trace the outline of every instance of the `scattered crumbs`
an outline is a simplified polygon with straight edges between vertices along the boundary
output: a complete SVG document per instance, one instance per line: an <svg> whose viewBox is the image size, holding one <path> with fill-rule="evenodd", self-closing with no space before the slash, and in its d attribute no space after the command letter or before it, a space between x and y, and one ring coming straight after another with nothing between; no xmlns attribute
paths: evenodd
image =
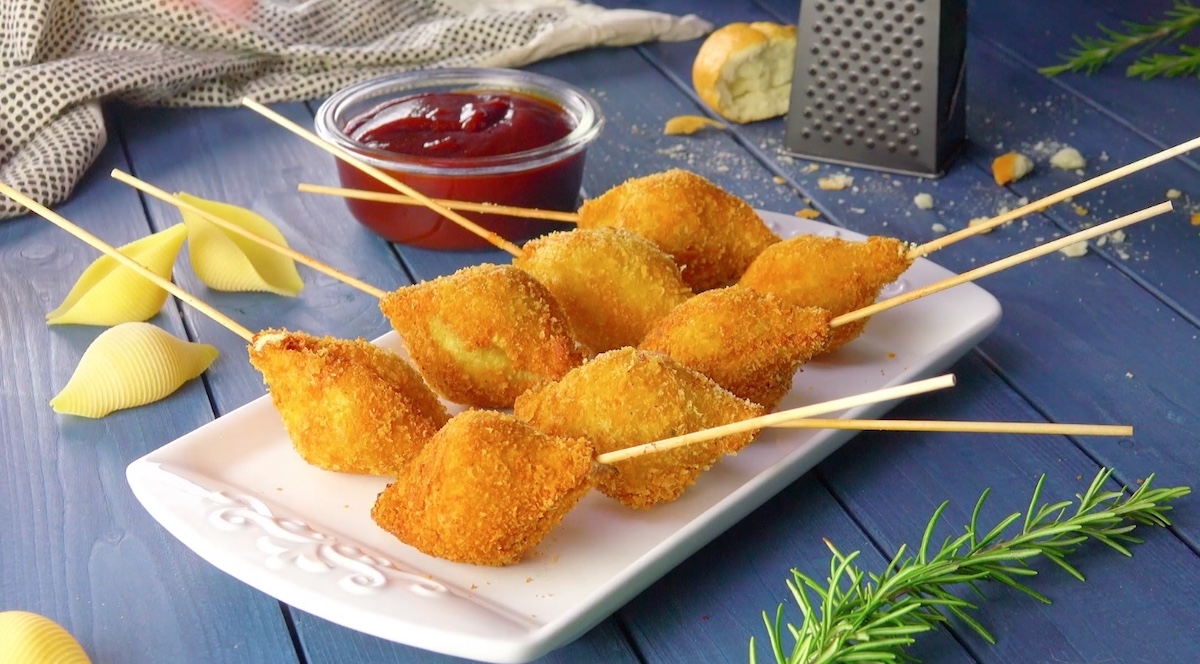
<svg viewBox="0 0 1200 664"><path fill-rule="evenodd" d="M1125 374L1125 377L1128 378L1133 378L1134 376L1135 375L1131 372L1127 371Z"/></svg>
<svg viewBox="0 0 1200 664"><path fill-rule="evenodd" d="M810 208L807 208L796 211L795 216L806 219L816 219L820 217L820 212L816 210Z"/></svg>
<svg viewBox="0 0 1200 664"><path fill-rule="evenodd" d="M980 226L991 219L988 217L977 217L969 220L968 223L968 227L973 227ZM980 234L986 234L992 232L993 228L989 228L984 230L979 231Z"/></svg>
<svg viewBox="0 0 1200 664"><path fill-rule="evenodd" d="M1166 198L1173 200L1179 199L1182 195L1182 192L1178 189L1171 188L1166 193Z"/></svg>
<svg viewBox="0 0 1200 664"><path fill-rule="evenodd" d="M1102 151L1099 157L1100 161L1107 161L1109 160L1109 156L1106 151Z"/></svg>
<svg viewBox="0 0 1200 664"><path fill-rule="evenodd" d="M777 175L773 177L773 181L777 184L781 185L786 183L786 179L781 176Z"/></svg>
<svg viewBox="0 0 1200 664"><path fill-rule="evenodd" d="M1002 186L1019 180L1028 174L1033 170L1033 162L1025 155L1014 151L999 156L994 159L991 166L993 177L996 184Z"/></svg>
<svg viewBox="0 0 1200 664"><path fill-rule="evenodd" d="M479 587L475 584L471 584L468 589L473 591L477 589Z"/></svg>
<svg viewBox="0 0 1200 664"><path fill-rule="evenodd" d="M914 205L919 208L925 210L931 210L934 206L934 201L932 196L927 193L918 193L913 200Z"/></svg>
<svg viewBox="0 0 1200 664"><path fill-rule="evenodd" d="M1029 198L1024 196L1019 198L1017 202L1020 206L1024 206L1029 204Z"/></svg>
<svg viewBox="0 0 1200 664"><path fill-rule="evenodd" d="M1076 204L1072 206L1075 213L1080 216L1084 216L1088 214L1089 210L1085 207L1081 205Z"/></svg>
<svg viewBox="0 0 1200 664"><path fill-rule="evenodd" d="M1095 243L1098 247L1102 247L1107 244L1108 236L1101 236L1098 238L1096 238Z"/></svg>
<svg viewBox="0 0 1200 664"><path fill-rule="evenodd" d="M823 190L836 191L840 191L853 186L854 178L844 173L836 173L832 175L818 179L818 187Z"/></svg>
<svg viewBox="0 0 1200 664"><path fill-rule="evenodd" d="M851 207L853 208L849 208L849 212L856 214L865 214L866 210L863 208Z"/></svg>
<svg viewBox="0 0 1200 664"><path fill-rule="evenodd" d="M1125 242L1126 238L1126 232L1122 229L1118 229L1108 234L1108 237L1112 239L1113 242L1120 243Z"/></svg>
<svg viewBox="0 0 1200 664"><path fill-rule="evenodd" d="M1062 255L1072 258L1082 257L1088 253L1088 246L1086 241L1079 241L1058 250Z"/></svg>
<svg viewBox="0 0 1200 664"><path fill-rule="evenodd" d="M1060 149L1051 156L1049 162L1051 166L1059 169L1076 171L1085 167L1087 162L1077 149L1068 146Z"/></svg>
<svg viewBox="0 0 1200 664"><path fill-rule="evenodd" d="M530 583L534 581L533 577L527 577L525 580L526 583Z"/></svg>
<svg viewBox="0 0 1200 664"><path fill-rule="evenodd" d="M934 223L931 227L932 231L939 234L947 232L947 227L941 223Z"/></svg>
<svg viewBox="0 0 1200 664"><path fill-rule="evenodd" d="M726 126L722 123L705 116L693 115L674 116L666 121L663 132L666 135L691 135L708 128L721 129L725 129Z"/></svg>
<svg viewBox="0 0 1200 664"><path fill-rule="evenodd" d="M808 174L816 172L820 167L820 165L815 163L810 163L801 169L801 172Z"/></svg>
<svg viewBox="0 0 1200 664"><path fill-rule="evenodd" d="M896 353L892 352L888 352L886 355L888 359L895 359L896 357Z"/></svg>
<svg viewBox="0 0 1200 664"><path fill-rule="evenodd" d="M1196 226L1200 226L1200 212L1191 214L1190 221L1191 225Z"/></svg>

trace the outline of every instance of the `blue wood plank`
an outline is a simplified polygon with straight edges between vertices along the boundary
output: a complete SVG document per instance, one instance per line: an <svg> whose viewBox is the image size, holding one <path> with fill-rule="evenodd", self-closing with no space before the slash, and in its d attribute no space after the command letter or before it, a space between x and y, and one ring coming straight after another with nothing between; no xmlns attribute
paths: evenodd
<svg viewBox="0 0 1200 664"><path fill-rule="evenodd" d="M278 604L202 562L171 537L141 508L125 482L124 469L130 461L211 419L212 413L202 381L193 381L162 402L92 420L55 415L46 402L65 385L88 344L103 330L97 327L44 325L44 314L60 302L75 279L99 254L41 219L26 217L0 225L0 338L5 358L0 364L0 480L0 530L0 556L6 573L0 587L0 610L21 609L49 615L77 637L94 661L151 662L178 661L189 653L209 653L224 662L296 662ZM92 173L59 212L113 244L123 244L147 234L149 227L136 197L105 177ZM151 321L180 338L187 336L172 302ZM113 141L100 157L98 168L126 167L119 144ZM211 373L222 372L232 359L224 356L215 362Z"/></svg>

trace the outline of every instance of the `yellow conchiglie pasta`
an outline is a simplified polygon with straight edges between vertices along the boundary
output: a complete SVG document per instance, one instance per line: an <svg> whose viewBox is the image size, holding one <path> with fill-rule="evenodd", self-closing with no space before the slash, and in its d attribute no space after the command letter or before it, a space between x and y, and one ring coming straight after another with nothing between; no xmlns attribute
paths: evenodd
<svg viewBox="0 0 1200 664"><path fill-rule="evenodd" d="M51 619L32 612L12 610L0 612L0 664L90 664L90 659L80 644L62 627Z"/></svg>
<svg viewBox="0 0 1200 664"><path fill-rule="evenodd" d="M203 373L218 355L217 349L209 345L184 341L148 323L132 322L113 327L99 335L84 353L75 371L62 391L49 402L56 412L99 419L116 410L148 404L168 396L185 383Z"/></svg>
<svg viewBox="0 0 1200 664"><path fill-rule="evenodd" d="M255 291L294 296L301 291L303 284L293 260L267 247L236 234L228 232L193 212L181 208L181 214L190 231L189 254L195 274L210 288L223 291ZM230 222L277 244L288 246L285 237L270 221L248 210L232 205L204 199L180 192L180 199L210 214Z"/></svg>
<svg viewBox="0 0 1200 664"><path fill-rule="evenodd" d="M59 307L47 314L46 319L49 324L77 324L106 326L135 321L144 321L154 316L161 308L167 296L166 291L108 256L101 256L84 271ZM169 279L173 265L188 234L187 228L181 223L172 227L120 247L120 251L162 277Z"/></svg>

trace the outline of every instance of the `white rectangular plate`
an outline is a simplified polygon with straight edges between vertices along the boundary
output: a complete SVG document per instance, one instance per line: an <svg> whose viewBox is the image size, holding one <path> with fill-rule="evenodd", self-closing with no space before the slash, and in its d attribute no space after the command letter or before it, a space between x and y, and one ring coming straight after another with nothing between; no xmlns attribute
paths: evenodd
<svg viewBox="0 0 1200 664"><path fill-rule="evenodd" d="M294 451L269 397L263 397L211 422L132 463L126 472L133 491L150 514L178 539L216 567L287 604L355 630L424 649L483 661L520 662L531 660L578 637L850 439L851 431L769 430L738 455L721 461L678 501L636 512L593 492L521 564L503 568L478 567L431 558L403 544L372 523L369 512L386 479L325 472L305 464ZM873 318L861 337L831 356L806 365L780 408L794 407L912 381L942 371L986 336L1000 320L1000 307L995 297L968 283L888 311ZM764 211L763 217L782 237L804 232L858 239L860 235L816 222ZM883 296L935 282L952 274L926 260L918 260ZM845 417L878 417L894 404L880 404L847 411ZM378 344L403 352L395 333L377 339Z"/></svg>

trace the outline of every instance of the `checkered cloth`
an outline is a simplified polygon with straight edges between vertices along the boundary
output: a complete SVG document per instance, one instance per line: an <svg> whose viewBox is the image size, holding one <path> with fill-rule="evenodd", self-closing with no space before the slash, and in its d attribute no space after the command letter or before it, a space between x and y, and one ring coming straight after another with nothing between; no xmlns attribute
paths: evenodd
<svg viewBox="0 0 1200 664"><path fill-rule="evenodd" d="M138 105L187 106L228 106L248 95L263 103L321 98L353 82L393 72L419 68L466 66L515 67L566 52L600 45L617 46L656 40L685 40L701 36L712 27L694 15L680 17L639 10L610 10L572 0L3 0L0 9L0 180L50 206L65 199L105 145L106 133L99 102L113 97ZM0 196L0 219L26 213L23 207Z"/></svg>

